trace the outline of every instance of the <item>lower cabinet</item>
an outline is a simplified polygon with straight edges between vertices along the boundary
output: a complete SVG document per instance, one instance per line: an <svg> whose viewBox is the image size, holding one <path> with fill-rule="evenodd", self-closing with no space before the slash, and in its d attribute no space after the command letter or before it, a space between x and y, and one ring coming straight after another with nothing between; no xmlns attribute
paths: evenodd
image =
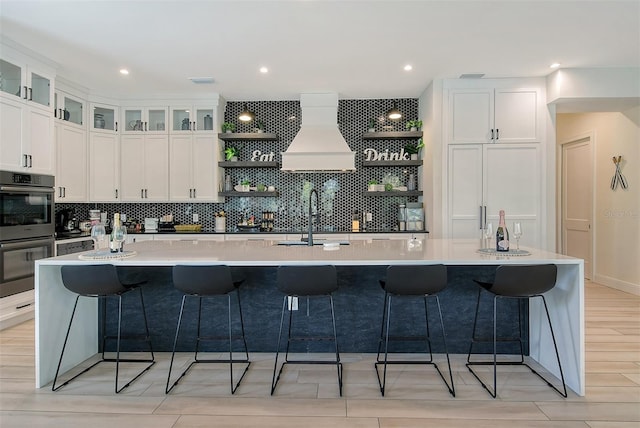
<svg viewBox="0 0 640 428"><path fill-rule="evenodd" d="M484 225L490 221L493 225L494 234L498 223L500 210L505 210L507 230L511 230L515 221L521 222L523 230L521 245L539 247L542 241L541 236L542 227L541 222L542 169L541 148L539 143L530 144L471 144L449 145L448 154L447 201L447 213L444 218L448 220L448 238L481 238Z"/></svg>
<svg viewBox="0 0 640 428"><path fill-rule="evenodd" d="M34 290L30 290L24 292L8 296L0 299L0 330L7 328L33 318L34 316L35 305Z"/></svg>

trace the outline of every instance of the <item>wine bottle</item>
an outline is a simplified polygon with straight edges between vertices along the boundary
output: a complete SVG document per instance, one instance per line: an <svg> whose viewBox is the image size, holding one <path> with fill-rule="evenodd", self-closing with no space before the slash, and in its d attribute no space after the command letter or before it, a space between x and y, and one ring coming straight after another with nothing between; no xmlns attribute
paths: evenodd
<svg viewBox="0 0 640 428"><path fill-rule="evenodd" d="M119 213L114 213L113 221L112 226L112 230L110 236L110 252L115 253L119 252L119 243L114 238L115 231L116 231L119 226L120 228L120 217Z"/></svg>
<svg viewBox="0 0 640 428"><path fill-rule="evenodd" d="M504 210L499 210L499 222L496 233L496 250L499 252L505 252L509 251L509 233L506 226L505 219L505 214Z"/></svg>

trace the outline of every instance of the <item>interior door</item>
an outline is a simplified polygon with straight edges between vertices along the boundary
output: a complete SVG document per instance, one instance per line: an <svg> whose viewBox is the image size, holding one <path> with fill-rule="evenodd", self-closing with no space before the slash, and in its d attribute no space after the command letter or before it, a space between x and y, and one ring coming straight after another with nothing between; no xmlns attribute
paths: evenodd
<svg viewBox="0 0 640 428"><path fill-rule="evenodd" d="M562 145L562 250L563 254L583 259L585 268L585 277L591 280L593 267L592 260L593 237L591 229L592 217L593 175L591 137L586 137Z"/></svg>

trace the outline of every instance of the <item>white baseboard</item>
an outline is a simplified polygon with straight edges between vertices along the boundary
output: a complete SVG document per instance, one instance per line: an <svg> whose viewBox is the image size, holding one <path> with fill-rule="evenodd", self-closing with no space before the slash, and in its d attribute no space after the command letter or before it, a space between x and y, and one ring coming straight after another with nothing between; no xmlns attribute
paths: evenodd
<svg viewBox="0 0 640 428"><path fill-rule="evenodd" d="M615 289L635 295L640 296L640 284L635 284L628 282L623 281L613 278L607 276L595 274L594 278L594 282Z"/></svg>

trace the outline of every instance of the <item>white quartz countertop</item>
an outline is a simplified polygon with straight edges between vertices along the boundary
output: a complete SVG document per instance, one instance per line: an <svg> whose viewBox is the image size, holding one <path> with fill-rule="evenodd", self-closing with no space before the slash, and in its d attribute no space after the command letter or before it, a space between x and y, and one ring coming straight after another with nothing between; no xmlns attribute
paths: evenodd
<svg viewBox="0 0 640 428"><path fill-rule="evenodd" d="M488 255L477 252L481 245L481 240L468 240L428 239L420 241L399 240L359 240L332 250L326 249L321 245L311 247L300 245L289 246L277 245L277 241L150 241L128 244L125 249L137 252L135 256L122 259L103 261L88 261L79 259L79 253L39 260L36 265L53 265L107 263L125 266L170 266L178 264L222 264L244 266L268 266L305 264L362 265L413 264L417 262L440 263L451 265L536 264L546 263L565 264L580 263L578 259L550 252L530 248L520 247L532 254L525 256L499 255Z"/></svg>

